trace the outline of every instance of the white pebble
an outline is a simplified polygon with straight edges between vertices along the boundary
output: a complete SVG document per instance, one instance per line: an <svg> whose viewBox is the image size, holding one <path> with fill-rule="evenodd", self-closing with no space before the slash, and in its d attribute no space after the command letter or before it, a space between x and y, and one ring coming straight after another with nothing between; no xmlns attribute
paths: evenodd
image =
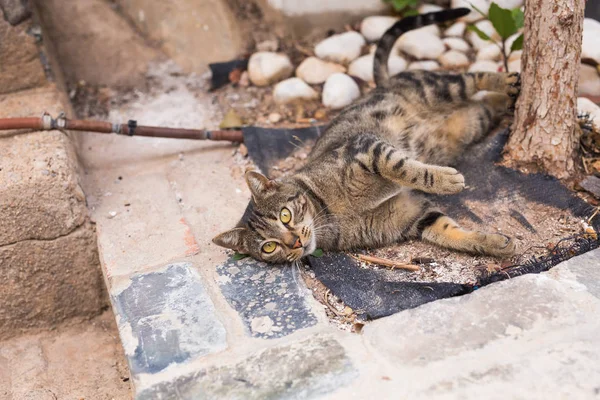
<svg viewBox="0 0 600 400"><path fill-rule="evenodd" d="M318 98L318 93L306 83L299 78L290 78L278 83L274 88L273 95L275 102L282 104L304 100L309 100Z"/></svg>
<svg viewBox="0 0 600 400"><path fill-rule="evenodd" d="M346 74L341 73L337 73L330 76L325 83L323 89L323 103L324 105L333 109L340 109L350 104L360 96L360 89L354 80Z"/></svg>
<svg viewBox="0 0 600 400"><path fill-rule="evenodd" d="M315 53L317 57L330 61L341 63L348 63L356 58L361 54L362 48L366 43L364 38L359 32L352 31L334 35L318 43L315 47Z"/></svg>
<svg viewBox="0 0 600 400"><path fill-rule="evenodd" d="M315 57L309 57L300 64L296 70L296 76L302 79L309 84L319 84L325 82L328 77L334 73L347 71L345 67L341 65L321 60Z"/></svg>
<svg viewBox="0 0 600 400"><path fill-rule="evenodd" d="M499 47L495 44L489 44L489 45L479 50L476 57L476 60L485 60L496 61L500 60L502 56L502 52Z"/></svg>
<svg viewBox="0 0 600 400"><path fill-rule="evenodd" d="M451 8L468 8L474 10L464 17L461 18L461 20L469 23L473 22L478 21L484 18L479 12L475 11L473 6L480 10L487 15L491 2L490 0L452 0L451 4Z"/></svg>
<svg viewBox="0 0 600 400"><path fill-rule="evenodd" d="M418 61L410 63L407 69L410 70L427 70L429 71L438 70L440 67L439 63L435 61Z"/></svg>
<svg viewBox="0 0 600 400"><path fill-rule="evenodd" d="M495 29L490 21L486 20L480 21L474 25L491 38L495 40L499 38L498 34L496 33ZM474 31L469 31L466 36L469 41L475 49L479 50L483 48L492 43L479 37Z"/></svg>
<svg viewBox="0 0 600 400"><path fill-rule="evenodd" d="M281 114L277 113L270 113L268 116L269 121L272 123L278 123L281 119L282 118Z"/></svg>
<svg viewBox="0 0 600 400"><path fill-rule="evenodd" d="M418 12L421 14L435 12L443 10L443 7L437 5L431 4L422 4L422 5L418 7Z"/></svg>
<svg viewBox="0 0 600 400"><path fill-rule="evenodd" d="M459 21L450 26L449 28L445 30L444 35L446 37L463 37L464 33L466 29L466 23L461 21Z"/></svg>
<svg viewBox="0 0 600 400"><path fill-rule="evenodd" d="M378 41L383 35L394 23L398 21L398 18L389 16L372 16L364 18L361 24L361 34L365 37L367 41L371 42Z"/></svg>
<svg viewBox="0 0 600 400"><path fill-rule="evenodd" d="M470 66L468 70L470 72L498 72L499 68L499 64L495 62L487 60L480 60L482 61L477 61Z"/></svg>
<svg viewBox="0 0 600 400"><path fill-rule="evenodd" d="M374 54L368 54L358 58L351 63L348 70L349 75L357 77L366 82L370 82L374 81L373 72ZM405 59L392 53L388 60L388 71L391 77L407 69L407 63Z"/></svg>
<svg viewBox="0 0 600 400"><path fill-rule="evenodd" d="M450 50L442 55L438 60L440 64L446 67L463 67L469 65L469 60L467 56L463 53L455 50Z"/></svg>
<svg viewBox="0 0 600 400"><path fill-rule="evenodd" d="M600 22L596 21L592 19L586 18L584 21L583 39L582 46L582 52L581 57L585 59L586 58L594 60L598 63L600 63Z"/></svg>
<svg viewBox="0 0 600 400"><path fill-rule="evenodd" d="M248 72L250 80L255 86L266 86L284 78L290 77L293 71L293 66L288 56L284 54L269 52L257 52L250 57L248 65Z"/></svg>
<svg viewBox="0 0 600 400"><path fill-rule="evenodd" d="M460 38L454 37L449 37L442 39L442 41L449 49L459 51L465 53L469 51L471 47L469 45L466 41Z"/></svg>
<svg viewBox="0 0 600 400"><path fill-rule="evenodd" d="M600 96L600 76L597 71L594 67L588 65L582 64L580 68L579 81L579 95Z"/></svg>
<svg viewBox="0 0 600 400"><path fill-rule="evenodd" d="M599 106L590 100L586 98L581 97L577 99L577 107L578 113L583 114L589 114L591 120L593 125L594 125L595 129L600 130L600 106Z"/></svg>
<svg viewBox="0 0 600 400"><path fill-rule="evenodd" d="M411 31L402 36L401 36L397 43L399 49L404 52L418 59L436 59L443 54L446 48L440 38L430 33L420 33L416 31Z"/></svg>

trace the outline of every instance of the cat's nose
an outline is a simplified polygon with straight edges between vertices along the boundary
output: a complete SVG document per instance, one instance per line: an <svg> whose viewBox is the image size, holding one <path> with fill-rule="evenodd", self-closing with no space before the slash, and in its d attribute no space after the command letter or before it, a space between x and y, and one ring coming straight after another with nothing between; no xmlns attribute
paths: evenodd
<svg viewBox="0 0 600 400"><path fill-rule="evenodd" d="M296 236L294 242L293 240L293 244L290 248L297 249L302 247L302 242L301 242L299 237Z"/></svg>

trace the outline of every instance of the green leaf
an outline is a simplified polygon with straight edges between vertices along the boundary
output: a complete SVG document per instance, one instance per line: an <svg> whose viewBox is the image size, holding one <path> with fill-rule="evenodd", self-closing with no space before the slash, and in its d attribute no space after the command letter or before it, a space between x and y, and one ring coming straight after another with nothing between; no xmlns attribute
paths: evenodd
<svg viewBox="0 0 600 400"><path fill-rule="evenodd" d="M519 8L516 8L511 11L517 30L524 27L524 15L523 11Z"/></svg>
<svg viewBox="0 0 600 400"><path fill-rule="evenodd" d="M492 3L490 7L489 13L488 17L495 29L504 41L509 37L517 32L517 27L511 11L510 10L499 7L496 3Z"/></svg>
<svg viewBox="0 0 600 400"><path fill-rule="evenodd" d="M469 25L468 24L467 29L474 32L482 39L488 41L492 41L492 39L484 32L474 25Z"/></svg>
<svg viewBox="0 0 600 400"><path fill-rule="evenodd" d="M234 259L232 260L240 260L249 257L249 255L245 254L240 254L242 253L235 252L232 258Z"/></svg>
<svg viewBox="0 0 600 400"><path fill-rule="evenodd" d="M522 34L518 36L512 44L511 47L511 52L515 51L520 50L523 48L523 42L524 38L523 34Z"/></svg>
<svg viewBox="0 0 600 400"><path fill-rule="evenodd" d="M311 255L311 256L316 257L318 258L323 256L323 250L319 248L315 250Z"/></svg>
<svg viewBox="0 0 600 400"><path fill-rule="evenodd" d="M412 16L417 15L419 14L418 10L414 9L409 9L405 11L404 10L403 16Z"/></svg>

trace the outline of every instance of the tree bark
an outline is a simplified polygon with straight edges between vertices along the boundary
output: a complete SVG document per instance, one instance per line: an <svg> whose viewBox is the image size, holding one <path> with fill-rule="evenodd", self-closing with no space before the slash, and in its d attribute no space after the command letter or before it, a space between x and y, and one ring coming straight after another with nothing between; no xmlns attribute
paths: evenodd
<svg viewBox="0 0 600 400"><path fill-rule="evenodd" d="M505 149L505 162L512 167L518 167L529 172L544 171L559 178L565 178L575 172L575 150L578 146L579 134L576 109L585 0L527 0L525 8L524 49L522 56L522 84L521 93L517 102L513 130Z"/></svg>

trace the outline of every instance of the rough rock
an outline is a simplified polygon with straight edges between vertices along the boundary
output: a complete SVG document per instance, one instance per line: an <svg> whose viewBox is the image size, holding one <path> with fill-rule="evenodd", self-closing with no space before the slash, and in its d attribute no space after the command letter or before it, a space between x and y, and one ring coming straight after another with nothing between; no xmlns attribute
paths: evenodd
<svg viewBox="0 0 600 400"><path fill-rule="evenodd" d="M75 317L87 317L99 314L102 308L108 304L103 288L104 284L99 265L95 233L90 223L86 222L68 234L51 240L25 240L0 247L0 280L4 283L0 292L0 340L33 329L46 329L55 327L66 320Z"/></svg>
<svg viewBox="0 0 600 400"><path fill-rule="evenodd" d="M366 18L362 21L360 30L362 35L370 42L374 42L380 39L387 29L389 29L394 23L398 21L398 18L389 16L371 16Z"/></svg>
<svg viewBox="0 0 600 400"><path fill-rule="evenodd" d="M469 60L467 56L462 52L454 50L451 50L441 55L438 60L442 66L447 67L463 67L469 65Z"/></svg>
<svg viewBox="0 0 600 400"><path fill-rule="evenodd" d="M288 56L284 54L271 52L255 52L250 58L248 64L248 70L250 81L257 86L266 86L291 76L293 72L293 66Z"/></svg>
<svg viewBox="0 0 600 400"><path fill-rule="evenodd" d="M577 99L577 107L578 113L585 113L589 114L590 118L592 119L592 123L596 129L600 130L600 106L599 106L590 100L586 98L581 97Z"/></svg>
<svg viewBox="0 0 600 400"><path fill-rule="evenodd" d="M460 38L454 37L448 37L441 40L450 50L454 50L459 51L465 53L469 51L471 47L469 45L466 41Z"/></svg>
<svg viewBox="0 0 600 400"><path fill-rule="evenodd" d="M315 57L309 57L300 64L296 70L296 76L302 79L309 84L320 84L326 81L329 76L335 73L342 72L340 73L346 72L346 68L339 64L323 61Z"/></svg>
<svg viewBox="0 0 600 400"><path fill-rule="evenodd" d="M28 0L0 0L0 8L4 14L4 18L12 25L17 25L25 20L30 17L31 13Z"/></svg>
<svg viewBox="0 0 600 400"><path fill-rule="evenodd" d="M109 6L114 2L120 7L119 11L127 17L118 16L127 24L132 23L147 38L153 43L160 45L160 49L164 52L180 66L185 73L193 72L201 74L207 71L209 63L216 63L239 58L240 54L245 53L253 35L244 35L245 28L245 21L235 15L234 11L228 2L222 1L173 0L165 1L130 0L115 0L108 2L101 0ZM58 0L67 4L71 4L62 0ZM92 13L93 18L98 16Z"/></svg>
<svg viewBox="0 0 600 400"><path fill-rule="evenodd" d="M36 3L44 33L55 48L56 56L68 82L84 81L93 85L104 85L116 87L133 87L144 83L149 63L162 57L160 52L149 46L146 41L132 26L129 21L124 18L108 3L102 0L80 0L73 2L61 0L48 0ZM192 52L205 55L196 47ZM164 21L173 22L162 15Z"/></svg>
<svg viewBox="0 0 600 400"><path fill-rule="evenodd" d="M315 47L315 53L317 57L330 61L341 63L348 63L360 56L362 49L366 42L363 36L360 33L353 31L332 35L332 36L319 42Z"/></svg>
<svg viewBox="0 0 600 400"><path fill-rule="evenodd" d="M35 42L35 38L27 33L28 30L31 26L31 20L14 27L0 17L0 94L26 89L42 85L46 82L46 78L44 70L39 57L39 50Z"/></svg>
<svg viewBox="0 0 600 400"><path fill-rule="evenodd" d="M600 73L593 67L588 65L582 64L580 68L579 93L581 95L600 96Z"/></svg>
<svg viewBox="0 0 600 400"><path fill-rule="evenodd" d="M491 42L480 38L476 33L472 31L467 31L466 37L476 50L479 50L491 44ZM498 35L495 29L490 21L484 20L485 21L480 21L475 24L478 28L489 36L493 39L498 39Z"/></svg>
<svg viewBox="0 0 600 400"><path fill-rule="evenodd" d="M470 72L498 72L499 64L495 62L486 60L480 60L482 61L477 61L470 66L468 70Z"/></svg>
<svg viewBox="0 0 600 400"><path fill-rule="evenodd" d="M600 63L600 22L589 18L584 19L583 41L582 44L582 59L590 59L594 60L598 63Z"/></svg>
<svg viewBox="0 0 600 400"><path fill-rule="evenodd" d="M325 83L323 90L323 103L324 105L333 109L340 109L350 104L360 96L360 89L354 80L346 74L337 73L330 76Z"/></svg>
<svg viewBox="0 0 600 400"><path fill-rule="evenodd" d="M435 61L416 61L410 63L407 69L410 70L426 70L431 71L438 70L440 67L439 63Z"/></svg>
<svg viewBox="0 0 600 400"><path fill-rule="evenodd" d="M444 31L444 36L447 37L458 37L462 38L465 32L466 28L466 23L461 21L455 23L448 28Z"/></svg>
<svg viewBox="0 0 600 400"><path fill-rule="evenodd" d="M314 99L318 98L318 93L313 89L309 85L299 78L295 77L296 78L290 78L280 82L275 86L273 92L274 100L278 103L283 104L297 101Z"/></svg>
<svg viewBox="0 0 600 400"><path fill-rule="evenodd" d="M319 398L340 388L351 384L358 374L344 348L333 338L320 335L290 344L284 344L257 352L235 364L211 367L156 385L141 392L136 399L141 400L178 398L183 399L215 399L219 398L236 399L306 399Z"/></svg>
<svg viewBox="0 0 600 400"><path fill-rule="evenodd" d="M423 33L415 31L410 31L400 37L397 43L398 48L402 51L420 60L427 59L436 59L442 55L446 49L444 44L438 36L430 33Z"/></svg>
<svg viewBox="0 0 600 400"><path fill-rule="evenodd" d="M357 77L366 82L370 82L374 81L373 72L374 54L367 54L369 55L362 56L352 62L349 67L348 71L348 75ZM407 62L403 57L392 54L388 60L388 70L391 77L407 69Z"/></svg>
<svg viewBox="0 0 600 400"><path fill-rule="evenodd" d="M484 47L478 51L476 56L476 60L481 61L481 60L498 61L502 58L502 52L500 48L495 44L489 44L488 46Z"/></svg>

